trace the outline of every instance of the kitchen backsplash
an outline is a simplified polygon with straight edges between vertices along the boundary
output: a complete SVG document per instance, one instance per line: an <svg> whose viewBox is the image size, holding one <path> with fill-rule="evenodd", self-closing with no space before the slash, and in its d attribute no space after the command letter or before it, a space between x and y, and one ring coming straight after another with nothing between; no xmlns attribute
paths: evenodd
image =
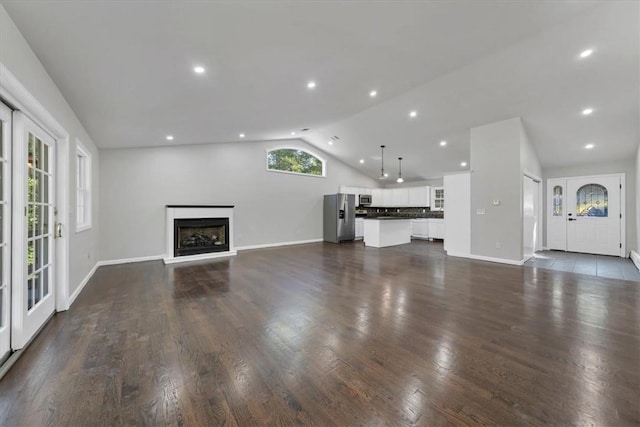
<svg viewBox="0 0 640 427"><path fill-rule="evenodd" d="M396 216L416 218L444 218L444 211L432 211L428 208L383 208L367 207L358 209L366 210L367 214L367 217L388 216Z"/></svg>

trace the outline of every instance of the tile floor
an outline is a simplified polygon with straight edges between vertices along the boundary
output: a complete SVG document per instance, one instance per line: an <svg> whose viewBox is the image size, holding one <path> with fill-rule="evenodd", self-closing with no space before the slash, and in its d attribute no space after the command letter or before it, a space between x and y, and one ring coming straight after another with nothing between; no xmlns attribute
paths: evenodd
<svg viewBox="0 0 640 427"><path fill-rule="evenodd" d="M526 262L525 266L562 271L585 274L601 277L640 282L640 273L633 263L630 259L611 256L607 256L565 252L561 251L540 251L535 254L535 257Z"/></svg>

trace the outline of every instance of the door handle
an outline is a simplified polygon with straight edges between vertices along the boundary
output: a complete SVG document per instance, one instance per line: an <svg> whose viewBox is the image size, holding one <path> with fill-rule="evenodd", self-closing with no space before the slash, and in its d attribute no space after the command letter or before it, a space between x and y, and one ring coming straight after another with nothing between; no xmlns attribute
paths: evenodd
<svg viewBox="0 0 640 427"><path fill-rule="evenodd" d="M578 219L574 218L568 218L568 221L575 221Z"/></svg>
<svg viewBox="0 0 640 427"><path fill-rule="evenodd" d="M62 225L60 222L56 222L55 225L54 239L55 238L61 238L62 236Z"/></svg>

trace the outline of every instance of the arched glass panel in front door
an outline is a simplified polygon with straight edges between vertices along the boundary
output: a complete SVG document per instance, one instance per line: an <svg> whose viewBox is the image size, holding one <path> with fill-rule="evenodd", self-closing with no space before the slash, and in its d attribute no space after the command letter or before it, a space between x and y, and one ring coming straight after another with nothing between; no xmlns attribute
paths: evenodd
<svg viewBox="0 0 640 427"><path fill-rule="evenodd" d="M600 184L590 183L579 188L576 195L577 204L576 209L576 215L584 217L586 216L593 217L608 217L608 193L606 188Z"/></svg>

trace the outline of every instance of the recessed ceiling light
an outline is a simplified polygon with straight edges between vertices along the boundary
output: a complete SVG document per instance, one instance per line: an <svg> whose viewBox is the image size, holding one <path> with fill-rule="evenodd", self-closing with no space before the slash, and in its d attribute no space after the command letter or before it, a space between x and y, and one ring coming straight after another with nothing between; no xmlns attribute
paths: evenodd
<svg viewBox="0 0 640 427"><path fill-rule="evenodd" d="M467 166L467 162L461 162L461 167L466 167Z"/></svg>
<svg viewBox="0 0 640 427"><path fill-rule="evenodd" d="M583 116L584 115L588 115L592 114L594 110L591 108L587 108L582 111Z"/></svg>
<svg viewBox="0 0 640 427"><path fill-rule="evenodd" d="M580 58L586 58L592 55L593 51L593 49L589 49L582 51L580 54Z"/></svg>
<svg viewBox="0 0 640 427"><path fill-rule="evenodd" d="M307 88L312 89L314 89L316 87L316 83L313 81L311 81L307 83Z"/></svg>
<svg viewBox="0 0 640 427"><path fill-rule="evenodd" d="M366 161L364 159L360 159L359 162L360 163L362 164Z"/></svg>
<svg viewBox="0 0 640 427"><path fill-rule="evenodd" d="M205 68L201 66L197 66L193 69L195 73L200 74L204 73L205 72Z"/></svg>
<svg viewBox="0 0 640 427"><path fill-rule="evenodd" d="M296 132L291 132L291 134L292 136L296 135Z"/></svg>
<svg viewBox="0 0 640 427"><path fill-rule="evenodd" d="M377 96L377 92L376 90L372 90L369 95L371 96L369 97L373 97L372 98Z"/></svg>
<svg viewBox="0 0 640 427"><path fill-rule="evenodd" d="M409 114L409 115L411 118L415 118L417 115L417 111L413 110L415 111L411 111Z"/></svg>
<svg viewBox="0 0 640 427"><path fill-rule="evenodd" d="M443 139L440 143L440 146L444 146L443 147L447 145L447 142L444 140Z"/></svg>
<svg viewBox="0 0 640 427"><path fill-rule="evenodd" d="M388 173L384 173L384 176L387 177L388 177Z"/></svg>
<svg viewBox="0 0 640 427"><path fill-rule="evenodd" d="M245 136L245 134L244 133L240 133L239 136L240 138L244 138Z"/></svg>
<svg viewBox="0 0 640 427"><path fill-rule="evenodd" d="M173 140L174 140L174 136L170 135L168 135L167 134L166 139L170 141Z"/></svg>
<svg viewBox="0 0 640 427"><path fill-rule="evenodd" d="M589 150L594 148L596 146L592 143L587 144L585 145L585 149L589 149Z"/></svg>
<svg viewBox="0 0 640 427"><path fill-rule="evenodd" d="M329 140L328 143L329 145L333 145L333 141L331 140Z"/></svg>

